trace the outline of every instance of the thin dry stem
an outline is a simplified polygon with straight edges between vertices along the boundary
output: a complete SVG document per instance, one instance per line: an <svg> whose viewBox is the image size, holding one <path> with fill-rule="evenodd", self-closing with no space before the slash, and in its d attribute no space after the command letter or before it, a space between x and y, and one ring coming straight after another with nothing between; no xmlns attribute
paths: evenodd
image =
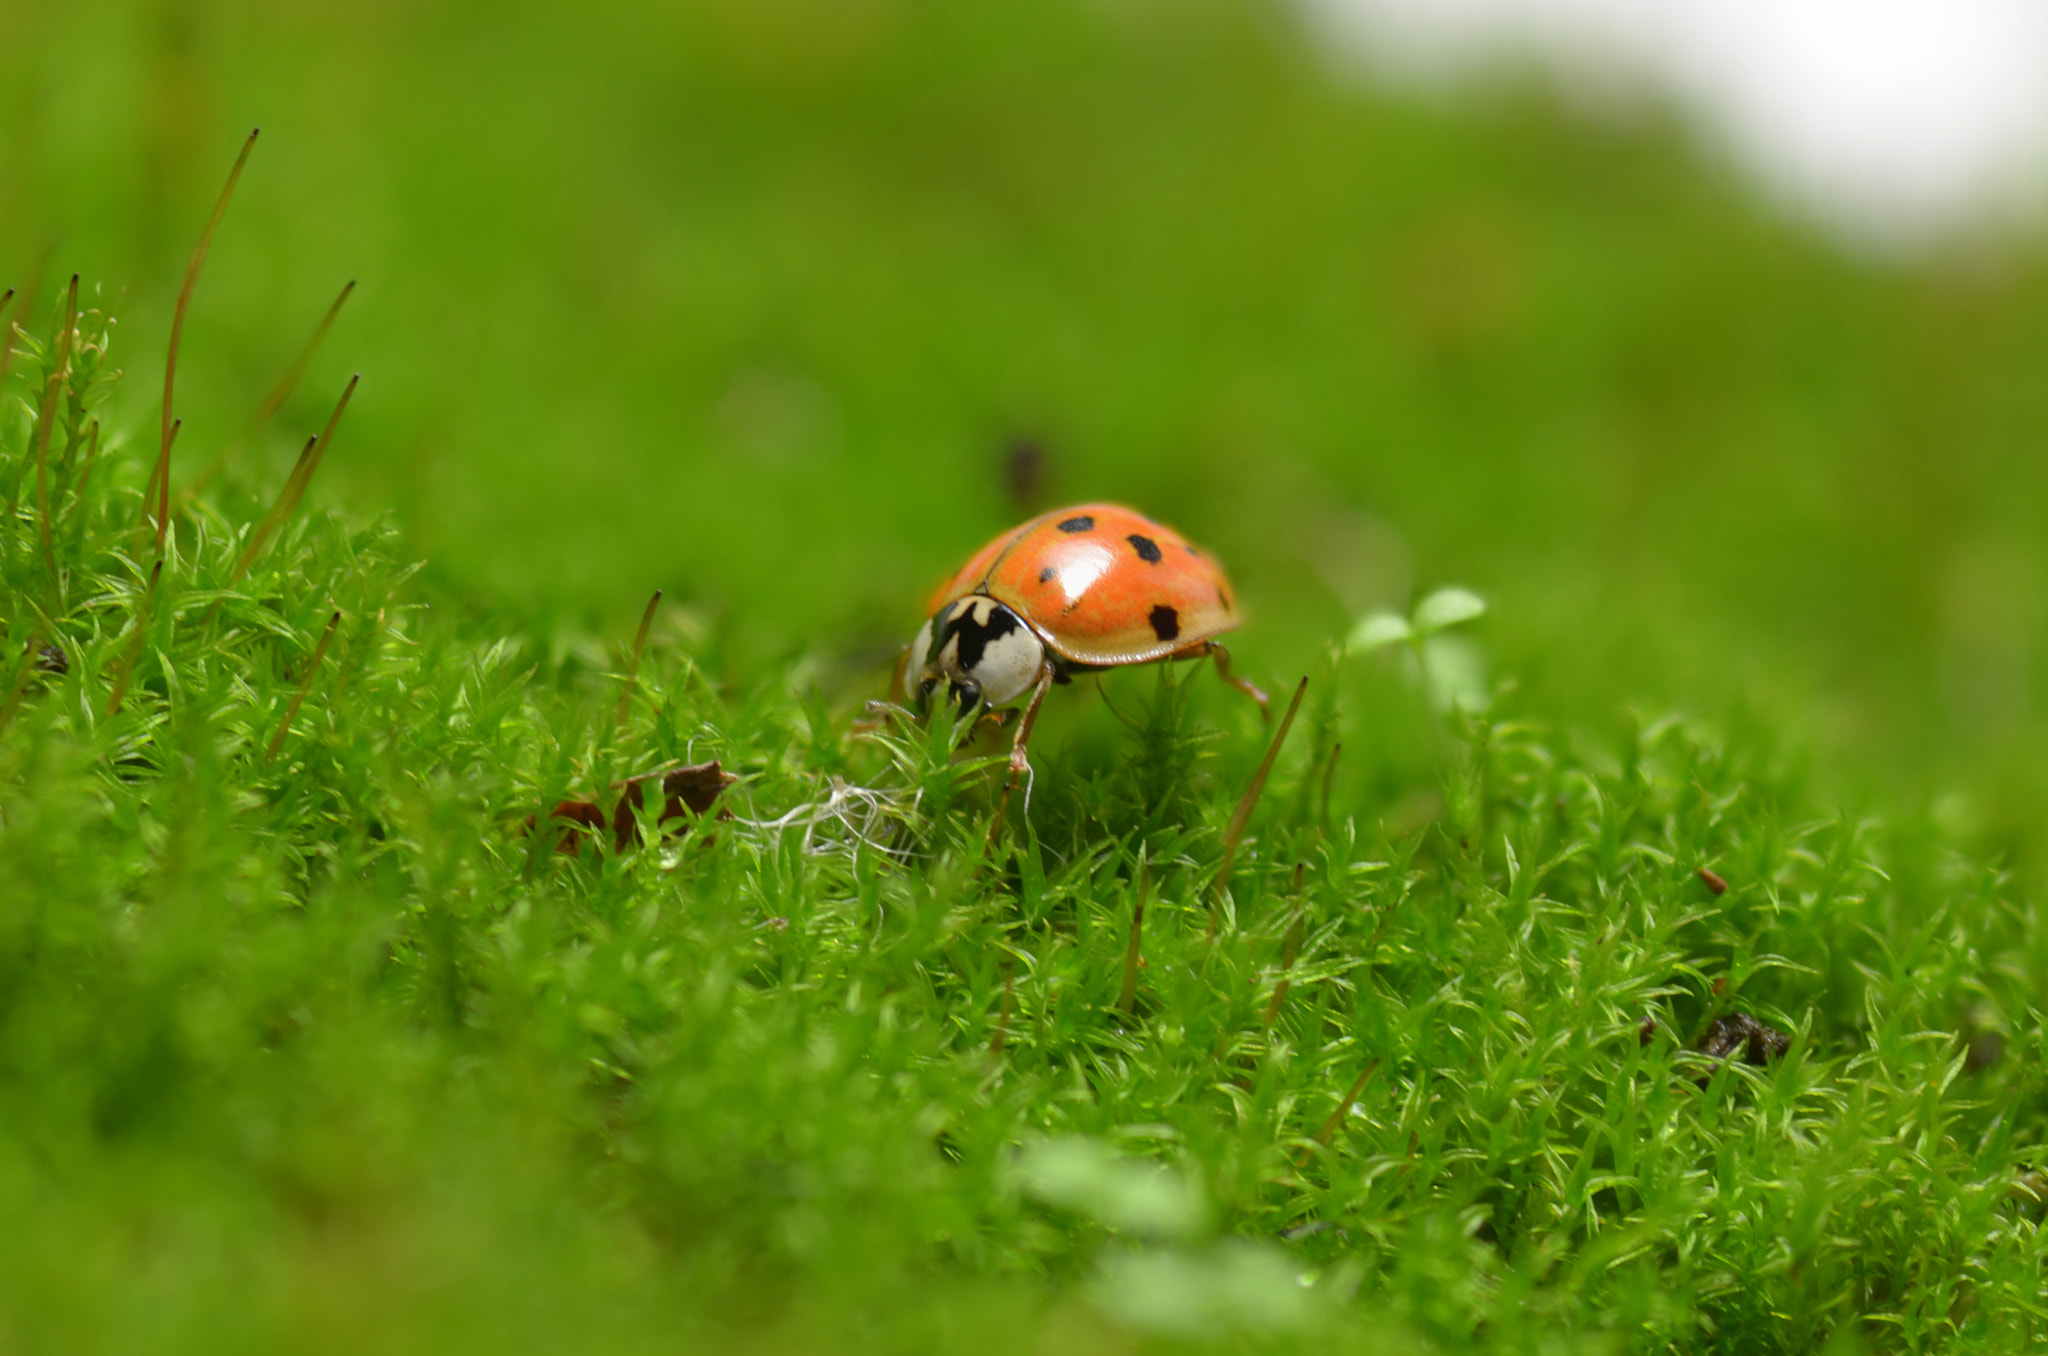
<svg viewBox="0 0 2048 1356"><path fill-rule="evenodd" d="M160 423L161 436L159 457L145 495L146 503L153 492L156 505L156 549L161 556L169 513L169 470L174 431L174 392L177 361L190 300L214 238L260 130L253 129L241 149L189 262L175 306L167 356Z"/></svg>
<svg viewBox="0 0 2048 1356"><path fill-rule="evenodd" d="M637 676L648 640L652 621L663 594L662 590L656 589L647 603L640 621L624 678L616 712L615 725L623 725L629 713L631 699L637 690Z"/></svg>
<svg viewBox="0 0 2048 1356"><path fill-rule="evenodd" d="M1263 1018L1263 1024L1269 1028L1273 1026L1283 1008L1290 989L1291 972L1297 958L1305 924L1305 907L1299 898L1304 874L1305 863L1297 863L1293 890L1298 899L1283 941L1279 968L1280 977Z"/></svg>
<svg viewBox="0 0 2048 1356"><path fill-rule="evenodd" d="M1006 953L1002 962L1003 985L1002 1000L995 1029L991 1038L990 1051L992 1059L1000 1060L1004 1052L1014 1004L1014 958Z"/></svg>
<svg viewBox="0 0 2048 1356"><path fill-rule="evenodd" d="M208 484L251 439L262 431L293 393L356 285L354 279L346 283L292 363L260 404L240 438L220 452L181 493L181 497L189 498Z"/></svg>
<svg viewBox="0 0 2048 1356"><path fill-rule="evenodd" d="M1368 1064L1345 1096L1322 1124L1312 1139L1316 1145L1326 1146L1347 1113L1360 1096L1380 1065L1380 1059L1376 1056ZM1297 1166L1304 1166L1313 1152L1305 1147L1297 1159Z"/></svg>
<svg viewBox="0 0 2048 1356"><path fill-rule="evenodd" d="M230 585L240 580L261 553L273 535L297 506L320 463L342 416L349 404L360 378L357 374L352 376L322 432L307 443L272 507L260 524L231 573Z"/></svg>
<svg viewBox="0 0 2048 1356"><path fill-rule="evenodd" d="M1240 801L1224 833L1224 852L1211 889L1211 907L1209 934L1213 938L1217 927L1216 906L1227 883L1235 857L1252 813L1260 797L1279 750L1290 730L1306 690L1308 680L1305 675L1298 684L1293 697L1246 792Z"/></svg>
<svg viewBox="0 0 2048 1356"><path fill-rule="evenodd" d="M13 336L16 322L6 316L9 306L17 296L16 289L10 287L4 297L0 297L0 387L4 387L5 381L11 369L13 357ZM22 294L22 309L26 311L27 297Z"/></svg>
<svg viewBox="0 0 2048 1356"><path fill-rule="evenodd" d="M358 373L352 375L313 448L310 457L302 467L297 468L285 487L284 514L288 516L298 505L326 453L337 427L351 400L360 378Z"/></svg>
<svg viewBox="0 0 2048 1356"><path fill-rule="evenodd" d="M356 282L352 279L345 284L290 366L267 395L251 421L251 430L260 430L274 416L294 391L354 289Z"/></svg>
<svg viewBox="0 0 2048 1356"><path fill-rule="evenodd" d="M153 531L153 521L156 516L156 480L153 472L152 477L145 489L143 500L143 512L139 523L138 532L143 535L151 535ZM174 447L182 428L182 420L174 420L170 430L171 442Z"/></svg>
<svg viewBox="0 0 2048 1356"><path fill-rule="evenodd" d="M341 611L333 612L294 695L288 705L266 750L266 761L274 760L309 692L313 681L320 669L341 619Z"/></svg>
<svg viewBox="0 0 2048 1356"><path fill-rule="evenodd" d="M252 534L249 543L231 571L230 584L239 581L263 549L282 516L283 508L291 486L312 458L319 439L316 435L308 438L284 486L280 488L278 497Z"/></svg>

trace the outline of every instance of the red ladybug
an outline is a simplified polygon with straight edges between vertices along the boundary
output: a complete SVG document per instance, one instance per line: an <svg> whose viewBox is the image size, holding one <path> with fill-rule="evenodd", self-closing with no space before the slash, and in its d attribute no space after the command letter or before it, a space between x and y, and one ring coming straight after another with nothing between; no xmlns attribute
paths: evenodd
<svg viewBox="0 0 2048 1356"><path fill-rule="evenodd" d="M1216 637L1237 627L1239 616L1228 581L1219 566L1176 532L1126 507L1092 503L1047 513L1003 533L978 551L930 600L926 622L899 663L898 693L911 696L922 713L942 683L965 715L1008 705L1029 694L1011 752L1012 781L1027 769L1025 748L1046 689L1074 674L1163 660L1213 657L1222 678L1266 707L1266 694L1230 672L1228 652Z"/></svg>

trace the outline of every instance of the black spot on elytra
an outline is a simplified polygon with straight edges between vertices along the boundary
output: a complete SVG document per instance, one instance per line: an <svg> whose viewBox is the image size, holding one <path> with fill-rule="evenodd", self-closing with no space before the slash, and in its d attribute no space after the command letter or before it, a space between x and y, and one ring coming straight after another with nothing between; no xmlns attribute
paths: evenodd
<svg viewBox="0 0 2048 1356"><path fill-rule="evenodd" d="M1177 612L1173 607L1162 604L1154 607L1147 618L1160 641L1170 641L1176 639L1181 631Z"/></svg>
<svg viewBox="0 0 2048 1356"><path fill-rule="evenodd" d="M1233 610L1233 603L1227 590L1220 583L1217 587L1218 600L1225 611Z"/></svg>
<svg viewBox="0 0 2048 1356"><path fill-rule="evenodd" d="M1095 521L1091 515L1078 515L1061 521L1057 525L1058 530L1067 533L1080 533L1092 530L1095 525Z"/></svg>
<svg viewBox="0 0 2048 1356"><path fill-rule="evenodd" d="M1201 555L1200 551L1196 548L1189 544L1183 543L1183 548L1188 555L1199 558Z"/></svg>
<svg viewBox="0 0 2048 1356"><path fill-rule="evenodd" d="M1055 576L1057 572L1055 568L1051 566L1042 567L1037 580L1042 584L1050 582Z"/></svg>
<svg viewBox="0 0 2048 1356"><path fill-rule="evenodd" d="M936 649L943 649L947 637L958 638L957 660L960 670L970 672L978 666L989 644L1019 629L1020 623L1016 615L1006 607L998 605L990 608L985 621L977 621L974 608L964 606L936 637Z"/></svg>
<svg viewBox="0 0 2048 1356"><path fill-rule="evenodd" d="M1127 539L1140 558L1151 564L1157 564L1162 560L1162 554L1157 544L1148 537L1135 533L1129 535Z"/></svg>

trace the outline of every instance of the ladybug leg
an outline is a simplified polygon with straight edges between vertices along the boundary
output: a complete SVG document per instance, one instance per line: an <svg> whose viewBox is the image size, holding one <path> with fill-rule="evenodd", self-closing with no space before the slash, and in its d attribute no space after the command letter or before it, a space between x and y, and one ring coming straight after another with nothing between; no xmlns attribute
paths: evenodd
<svg viewBox="0 0 2048 1356"><path fill-rule="evenodd" d="M991 828L991 836L1000 829L1009 798L1021 778L1027 778L1031 770L1025 750L1044 696L1056 679L1056 669L1048 660L1042 667L1031 697L1019 721L1009 760L1009 772Z"/></svg>
<svg viewBox="0 0 2048 1356"><path fill-rule="evenodd" d="M1055 669L1048 661L1042 668L1030 700L1023 711L1013 743L1010 759L1010 787L1014 786L1018 777L1029 772L1029 766L1025 750L1044 696L1055 679Z"/></svg>
<svg viewBox="0 0 2048 1356"><path fill-rule="evenodd" d="M1199 658L1206 656L1213 656L1219 676L1227 683L1255 701L1261 710L1262 718L1270 718L1268 697L1262 690L1247 680L1234 674L1231 669L1229 652L1222 643L1211 640L1182 653L1187 657Z"/></svg>

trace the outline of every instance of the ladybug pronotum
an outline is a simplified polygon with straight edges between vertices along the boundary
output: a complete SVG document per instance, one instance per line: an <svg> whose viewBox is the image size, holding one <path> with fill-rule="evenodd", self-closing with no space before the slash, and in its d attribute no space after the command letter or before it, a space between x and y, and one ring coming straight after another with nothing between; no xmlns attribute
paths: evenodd
<svg viewBox="0 0 2048 1356"><path fill-rule="evenodd" d="M941 685L966 716L1008 705L1029 694L1010 755L1011 785L1028 767L1024 750L1048 687L1077 673L1175 659L1213 657L1222 678L1266 708L1266 694L1230 671L1228 650L1215 638L1237 627L1239 616L1228 580L1217 564L1174 531L1126 507L1092 503L1044 514L994 538L930 598L927 620L898 664L897 695L911 697L922 714Z"/></svg>

